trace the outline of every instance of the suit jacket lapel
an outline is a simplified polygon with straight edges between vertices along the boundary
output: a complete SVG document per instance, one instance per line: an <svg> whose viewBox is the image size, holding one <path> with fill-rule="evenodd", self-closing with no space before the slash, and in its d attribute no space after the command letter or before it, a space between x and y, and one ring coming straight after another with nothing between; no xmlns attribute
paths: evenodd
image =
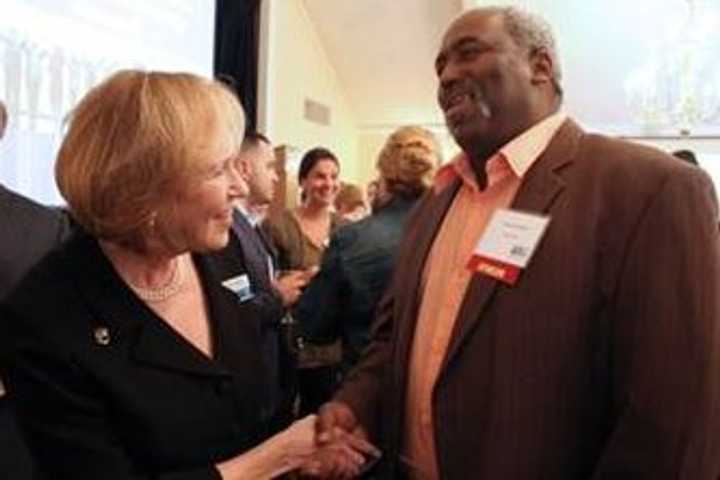
<svg viewBox="0 0 720 480"><path fill-rule="evenodd" d="M131 358L140 363L153 367L204 375L228 375L229 373L198 350L150 310L120 279L94 239L86 234L82 233L71 241L67 260L72 263L73 280L88 309L92 312L93 330L88 332L90 336L95 335L101 329L105 329L109 336L108 348L112 348L115 344L127 342L130 346Z"/></svg>
<svg viewBox="0 0 720 480"><path fill-rule="evenodd" d="M544 213L548 211L565 186L563 179L559 176L559 170L571 162L577 154L579 140L584 132L571 120L567 120L561 127L545 151L537 160L525 176L512 205L513 209L530 212ZM442 367L442 371L457 353L466 338L482 319L484 311L500 282L485 275L475 274L469 284L455 324L448 349ZM532 269L532 259L527 267ZM522 283L522 273L518 281Z"/></svg>
<svg viewBox="0 0 720 480"><path fill-rule="evenodd" d="M275 247L264 228L259 224L254 230L262 243L267 252L270 256L272 260L274 265L276 264L277 255L277 251Z"/></svg>
<svg viewBox="0 0 720 480"><path fill-rule="evenodd" d="M253 228L249 222L242 213L236 210L234 214L233 227L233 231L242 251L244 258L244 262L251 280L252 288L257 289L255 284L259 283L262 290L268 290L271 286L268 267L268 258L270 254L265 247L262 239L258 233L258 229Z"/></svg>
<svg viewBox="0 0 720 480"><path fill-rule="evenodd" d="M397 277L404 283L395 290L413 292L413 297L404 302L397 302L404 310L396 312L397 318L404 319L396 324L399 330L396 334L397 342L395 365L406 365L413 342L418 313L419 305L423 289L423 273L426 261L438 231L443 221L444 217L461 185L459 179L438 194L430 193L421 201L429 203L427 210L421 204L417 210L422 213L422 218L417 219L417 228L409 228L407 236L402 243L412 249L407 255L401 255L398 259L398 272ZM407 368L396 369L396 385L405 385L404 377Z"/></svg>
<svg viewBox="0 0 720 480"><path fill-rule="evenodd" d="M221 285L223 281L243 273L242 263L232 256L231 246L224 250L211 255L197 256L196 265L202 277L208 279L205 283L205 293L208 305L208 313L212 321L213 328L213 341L216 359L231 370L236 375L246 375L240 380L246 385L254 385L263 377L264 367L262 360L260 325L257 318L257 312L246 302L241 304L233 292Z"/></svg>

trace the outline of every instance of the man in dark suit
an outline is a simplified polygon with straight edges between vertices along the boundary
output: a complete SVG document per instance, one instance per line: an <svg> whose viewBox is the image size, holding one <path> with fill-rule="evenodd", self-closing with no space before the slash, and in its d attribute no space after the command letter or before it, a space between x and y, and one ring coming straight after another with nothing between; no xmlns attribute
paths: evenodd
<svg viewBox="0 0 720 480"><path fill-rule="evenodd" d="M68 231L67 218L59 211L39 204L11 190L0 184L0 259L0 301L2 301L28 271L36 263L65 237ZM22 441L1 382L0 383L0 453L0 471L3 477L12 480L20 480L32 478L30 457ZM7 123L7 113L4 104L0 101L0 141L4 135Z"/></svg>
<svg viewBox="0 0 720 480"><path fill-rule="evenodd" d="M290 318L287 310L298 301L301 289L308 282L303 274L296 272L281 276L277 275L276 255L274 248L260 226L266 209L273 197L278 178L275 169L275 157L270 141L261 134L252 132L246 135L238 160L238 167L248 186L248 195L239 200L233 216L233 233L232 244L241 251L249 280L250 292L247 302L256 308L264 329L263 347L268 369L277 381L272 383L278 385L278 390L270 395L270 402L278 406L288 420L292 415L292 405L295 394L295 367L286 332Z"/></svg>
<svg viewBox="0 0 720 480"><path fill-rule="evenodd" d="M438 175L434 192L425 197L409 224L392 285L379 309L372 342L331 403L321 408L319 441L333 441L333 426L358 435L367 434L385 450L381 478L586 479L622 478L708 480L717 478L720 468L720 245L716 224L717 202L708 175L657 150L586 132L560 111L562 97L560 69L551 32L542 20L513 8L490 7L469 11L453 22L445 35L435 65L439 81L438 99L450 131L464 152Z"/></svg>

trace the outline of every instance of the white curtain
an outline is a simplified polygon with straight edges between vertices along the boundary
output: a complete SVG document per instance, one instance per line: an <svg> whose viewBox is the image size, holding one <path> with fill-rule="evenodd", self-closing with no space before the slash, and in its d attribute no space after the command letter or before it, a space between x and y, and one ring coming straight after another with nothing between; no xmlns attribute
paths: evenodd
<svg viewBox="0 0 720 480"><path fill-rule="evenodd" d="M161 70L183 70L210 76L212 69L212 48L214 25L214 0L154 0L150 2L128 2L124 0L56 0L4 0L0 19L0 98L6 104L9 115L9 123L5 138L0 143L0 183L46 204L61 204L62 200L55 186L53 168L57 151L62 137L65 117L81 97L93 86L112 72L122 68L147 68Z"/></svg>

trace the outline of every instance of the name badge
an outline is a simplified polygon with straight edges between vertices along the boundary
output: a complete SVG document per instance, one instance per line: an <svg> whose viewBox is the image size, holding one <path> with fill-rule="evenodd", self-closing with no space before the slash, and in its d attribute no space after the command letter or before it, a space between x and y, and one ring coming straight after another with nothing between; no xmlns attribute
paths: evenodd
<svg viewBox="0 0 720 480"><path fill-rule="evenodd" d="M233 292L237 296L239 301L242 302L249 300L254 297L250 284L249 278L247 274L243 274L228 279L222 282L223 286Z"/></svg>
<svg viewBox="0 0 720 480"><path fill-rule="evenodd" d="M521 271L527 266L550 221L550 217L507 209L498 209L493 215L482 237L475 248L468 265L469 269L482 273L511 285L515 284Z"/></svg>

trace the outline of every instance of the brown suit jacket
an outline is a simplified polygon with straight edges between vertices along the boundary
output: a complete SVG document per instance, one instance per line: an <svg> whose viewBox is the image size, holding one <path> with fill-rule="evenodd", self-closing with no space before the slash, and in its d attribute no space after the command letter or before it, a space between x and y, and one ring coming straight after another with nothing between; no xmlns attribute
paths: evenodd
<svg viewBox="0 0 720 480"><path fill-rule="evenodd" d="M512 208L549 215L552 221L528 266L512 288L478 273L469 284L433 395L433 416L439 468L442 478L523 479L712 479L720 470L720 245L718 235L716 197L706 174L651 148L584 132L569 119L526 176ZM459 182L443 192L426 197L409 224L393 284L380 306L373 342L336 397L349 405L387 453L383 479L395 477L403 427L407 368L417 314L422 269L437 231L459 187Z"/></svg>

